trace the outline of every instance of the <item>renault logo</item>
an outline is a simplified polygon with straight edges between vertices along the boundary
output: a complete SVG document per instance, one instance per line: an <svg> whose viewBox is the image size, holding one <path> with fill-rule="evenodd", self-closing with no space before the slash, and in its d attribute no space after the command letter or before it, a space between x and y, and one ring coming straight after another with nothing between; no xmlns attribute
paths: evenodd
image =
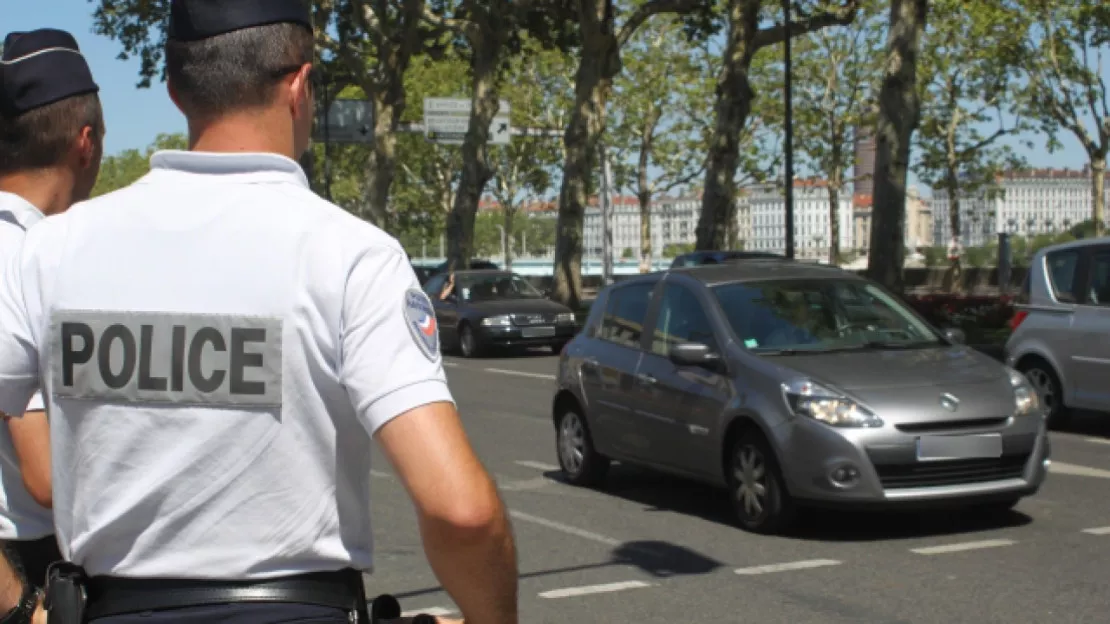
<svg viewBox="0 0 1110 624"><path fill-rule="evenodd" d="M951 412L957 411L959 406L959 399L950 393L945 393L941 395L940 400L941 405L947 410Z"/></svg>

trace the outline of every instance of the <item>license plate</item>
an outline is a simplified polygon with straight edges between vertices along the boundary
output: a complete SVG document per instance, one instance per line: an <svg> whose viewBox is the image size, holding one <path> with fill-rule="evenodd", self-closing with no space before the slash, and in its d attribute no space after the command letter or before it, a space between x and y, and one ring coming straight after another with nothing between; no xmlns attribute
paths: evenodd
<svg viewBox="0 0 1110 624"><path fill-rule="evenodd" d="M950 436L922 436L917 439L917 460L922 461L933 461L971 459L996 458L1002 456L1002 438L1000 434L984 434L980 435Z"/></svg>
<svg viewBox="0 0 1110 624"><path fill-rule="evenodd" d="M522 329L522 336L526 338L550 337L555 335L555 327L531 327Z"/></svg>

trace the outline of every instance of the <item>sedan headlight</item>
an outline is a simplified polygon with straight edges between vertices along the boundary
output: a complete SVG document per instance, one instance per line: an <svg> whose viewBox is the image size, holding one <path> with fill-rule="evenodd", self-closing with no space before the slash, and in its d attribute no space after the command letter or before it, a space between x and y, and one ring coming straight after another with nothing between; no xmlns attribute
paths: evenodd
<svg viewBox="0 0 1110 624"><path fill-rule="evenodd" d="M499 315L483 318L481 321L481 325L487 327L502 327L511 325L510 317L507 315Z"/></svg>
<svg viewBox="0 0 1110 624"><path fill-rule="evenodd" d="M883 426L883 421L873 413L856 402L826 387L808 380L798 380L782 384L783 394L788 406L795 415L808 417L834 427L855 428L874 428Z"/></svg>
<svg viewBox="0 0 1110 624"><path fill-rule="evenodd" d="M556 324L571 324L576 321L574 313L561 313L556 316Z"/></svg>
<svg viewBox="0 0 1110 624"><path fill-rule="evenodd" d="M1030 384L1024 375L1013 369L1008 370L1011 387L1013 389L1015 404L1014 416L1025 416L1033 414L1040 413L1041 407L1039 397L1036 391Z"/></svg>

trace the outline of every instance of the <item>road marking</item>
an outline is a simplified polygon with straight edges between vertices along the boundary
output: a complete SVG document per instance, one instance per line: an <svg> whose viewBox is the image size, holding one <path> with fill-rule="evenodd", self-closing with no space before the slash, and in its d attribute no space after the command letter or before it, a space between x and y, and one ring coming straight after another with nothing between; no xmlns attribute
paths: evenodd
<svg viewBox="0 0 1110 624"><path fill-rule="evenodd" d="M1098 444L1110 445L1110 439L1102 438L1092 438L1088 437L1090 438L1085 438L1085 441L1088 442Z"/></svg>
<svg viewBox="0 0 1110 624"><path fill-rule="evenodd" d="M1091 477L1097 478L1110 479L1110 470L1106 470L1084 466L1064 463L1053 460L1049 467L1049 472L1056 474Z"/></svg>
<svg viewBox="0 0 1110 624"><path fill-rule="evenodd" d="M392 475L388 473L372 469L370 471L371 476L378 478L392 479Z"/></svg>
<svg viewBox="0 0 1110 624"><path fill-rule="evenodd" d="M741 575L757 575L780 572L831 566L839 565L843 562L837 560L821 559L807 560L735 569L735 573Z"/></svg>
<svg viewBox="0 0 1110 624"><path fill-rule="evenodd" d="M440 607L432 607L428 608L402 612L402 617L414 617L418 615L424 614L438 617L439 616L447 616L458 612L456 610L448 609Z"/></svg>
<svg viewBox="0 0 1110 624"><path fill-rule="evenodd" d="M1082 532L1087 534L1094 535L1110 535L1110 525L1105 527L1090 528L1082 530Z"/></svg>
<svg viewBox="0 0 1110 624"><path fill-rule="evenodd" d="M559 467L554 465L545 463L528 460L521 460L513 462L518 465L529 468L545 471L552 471L559 470Z"/></svg>
<svg viewBox="0 0 1110 624"><path fill-rule="evenodd" d="M609 593L631 589L651 587L651 584L643 581L626 581L612 583L565 588L541 592L538 597L551 599L580 596L603 593Z"/></svg>
<svg viewBox="0 0 1110 624"><path fill-rule="evenodd" d="M510 514L513 518L542 526L571 535L610 546L619 546L622 542L616 539L550 520L528 514L515 510L511 510Z"/></svg>
<svg viewBox="0 0 1110 624"><path fill-rule="evenodd" d="M459 365L458 363L454 362L447 361L443 361L442 364L446 367L458 367Z"/></svg>
<svg viewBox="0 0 1110 624"><path fill-rule="evenodd" d="M520 491L541 489L550 486L553 482L549 479L545 477L536 477L531 479L521 480L512 480L502 477L498 477L498 489L505 491Z"/></svg>
<svg viewBox="0 0 1110 624"><path fill-rule="evenodd" d="M945 554L957 552L1013 545L1015 541L1007 539L996 539L994 540L987 540L957 543L935 546L912 549L910 551L917 554L926 555Z"/></svg>
<svg viewBox="0 0 1110 624"><path fill-rule="evenodd" d="M484 371L500 374L548 380L556 380L556 375L534 373L492 368L485 368Z"/></svg>

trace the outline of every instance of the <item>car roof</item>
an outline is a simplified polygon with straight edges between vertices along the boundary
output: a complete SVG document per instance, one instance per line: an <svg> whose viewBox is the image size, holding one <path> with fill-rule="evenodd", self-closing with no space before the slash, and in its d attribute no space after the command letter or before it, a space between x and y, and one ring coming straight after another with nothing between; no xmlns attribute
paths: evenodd
<svg viewBox="0 0 1110 624"><path fill-rule="evenodd" d="M730 283L760 281L771 279L845 279L864 280L856 274L833 266L798 262L786 259L775 259L754 258L741 262L733 262L709 265L673 268L666 272L687 275L709 286Z"/></svg>
<svg viewBox="0 0 1110 624"><path fill-rule="evenodd" d="M494 275L499 275L510 276L515 274L511 271L500 269L469 269L465 270L459 270L455 271L456 277Z"/></svg>
<svg viewBox="0 0 1110 624"><path fill-rule="evenodd" d="M1058 251L1073 249L1078 249L1090 246L1101 245L1110 245L1110 236L1095 238L1087 238L1050 245L1042 248L1036 252L1035 257L1042 257L1046 254Z"/></svg>

